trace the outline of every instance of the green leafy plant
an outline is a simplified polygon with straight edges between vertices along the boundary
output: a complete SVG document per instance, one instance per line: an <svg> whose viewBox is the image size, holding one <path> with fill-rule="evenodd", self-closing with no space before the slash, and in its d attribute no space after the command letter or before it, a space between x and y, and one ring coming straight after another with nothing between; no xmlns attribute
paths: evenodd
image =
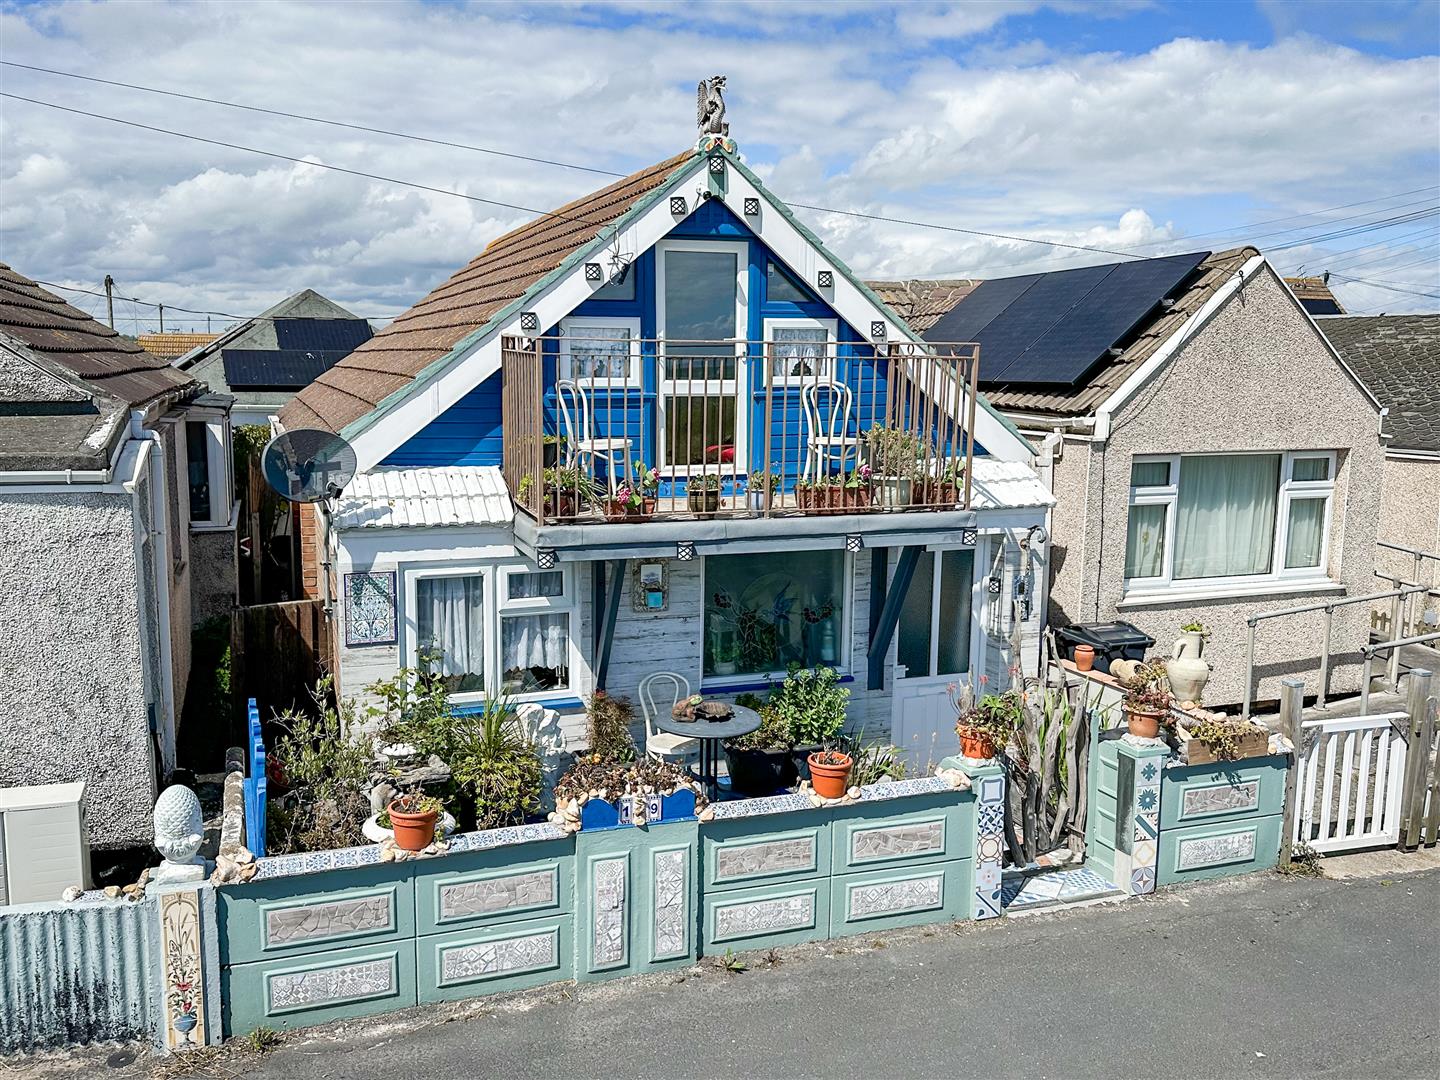
<svg viewBox="0 0 1440 1080"><path fill-rule="evenodd" d="M862 436L866 449L867 460L875 474L888 477L913 477L917 472L923 446L918 437L902 429L878 424L867 429Z"/></svg>
<svg viewBox="0 0 1440 1080"><path fill-rule="evenodd" d="M1209 744L1219 758L1225 760L1235 760L1240 756L1241 742L1245 733L1251 729L1251 725L1240 718L1230 718L1206 714L1188 725L1189 734L1194 738L1203 740ZM1166 706L1168 712L1168 700Z"/></svg>
<svg viewBox="0 0 1440 1080"><path fill-rule="evenodd" d="M843 729L850 695L849 689L839 685L839 674L834 668L824 667L809 669L792 666L784 682L772 693L768 704L788 727L791 744L799 746L824 744L835 740Z"/></svg>
<svg viewBox="0 0 1440 1080"><path fill-rule="evenodd" d="M1323 877L1322 857L1306 840L1299 840L1292 847L1289 865L1282 862L1276 867L1276 872L1286 876L1307 877Z"/></svg>
<svg viewBox="0 0 1440 1080"><path fill-rule="evenodd" d="M793 744L793 737L789 720L769 704L758 707L761 724L757 729L745 735L727 741L727 746L739 750L766 750L789 749ZM737 705L741 703L737 697Z"/></svg>
<svg viewBox="0 0 1440 1080"><path fill-rule="evenodd" d="M636 486L647 495L653 495L658 491L660 480L660 473L658 469L650 466L644 462L638 460L633 463L632 468Z"/></svg>
<svg viewBox="0 0 1440 1080"><path fill-rule="evenodd" d="M957 730L963 727L979 733L988 734L998 748L1002 749L1021 723L1023 704L1020 692L1015 689L1000 694L986 693L974 704L967 707L962 704L957 705ZM952 700L959 701L953 694Z"/></svg>
<svg viewBox="0 0 1440 1080"><path fill-rule="evenodd" d="M731 949L727 949L723 956L719 960L722 969L731 974L740 974L748 971L748 966L743 959L735 955Z"/></svg>
<svg viewBox="0 0 1440 1080"><path fill-rule="evenodd" d="M507 699L490 699L481 712L464 717L457 729L455 743L449 761L454 779L473 799L476 829L489 829L521 824L540 810L543 785L543 764L536 746L525 732Z"/></svg>
<svg viewBox="0 0 1440 1080"><path fill-rule="evenodd" d="M1198 633L1208 640L1210 636L1210 631L1201 621L1190 621L1181 626L1181 632L1186 633Z"/></svg>
<svg viewBox="0 0 1440 1080"><path fill-rule="evenodd" d="M903 779L906 772L905 762L899 755L898 747L888 744L875 744L863 746L858 738L851 743L850 750L854 762L850 781L852 785L863 786L875 783L886 778L897 780Z"/></svg>
<svg viewBox="0 0 1440 1080"><path fill-rule="evenodd" d="M370 812L365 792L373 772L373 747L369 736L346 737L355 724L351 706L332 705L331 680L324 677L311 691L312 706L309 710L287 709L273 721L280 731L269 754L278 783L267 803L267 847L270 854L282 854L358 845L366 842L360 827Z"/></svg>
<svg viewBox="0 0 1440 1080"><path fill-rule="evenodd" d="M401 793L394 798L386 809L386 817L392 809L398 813L408 815L421 815L431 813L440 814L443 810L443 803L438 797L427 795L418 789Z"/></svg>
<svg viewBox="0 0 1440 1080"><path fill-rule="evenodd" d="M252 1052L258 1054L268 1053L281 1045L282 1037L279 1032L265 1026L261 1026L251 1031L245 1038L247 1048Z"/></svg>
<svg viewBox="0 0 1440 1080"><path fill-rule="evenodd" d="M720 474L707 472L693 475L687 478L686 483L687 491L719 491L722 486L723 479Z"/></svg>
<svg viewBox="0 0 1440 1080"><path fill-rule="evenodd" d="M629 698L612 696L601 690L596 690L587 701L587 731L590 751L606 760L627 762L635 759L637 750L631 731L634 714L633 706Z"/></svg>

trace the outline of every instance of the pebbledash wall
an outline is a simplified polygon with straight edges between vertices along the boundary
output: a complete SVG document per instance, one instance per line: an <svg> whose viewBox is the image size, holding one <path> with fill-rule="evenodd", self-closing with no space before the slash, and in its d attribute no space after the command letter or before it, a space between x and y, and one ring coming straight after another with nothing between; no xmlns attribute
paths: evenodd
<svg viewBox="0 0 1440 1080"><path fill-rule="evenodd" d="M1215 667L1205 700L1227 705L1243 699L1247 620L1253 614L1374 591L1375 541L1380 518L1383 457L1377 407L1332 355L1319 331L1302 314L1268 265L1253 277L1138 395L1118 410L1105 444L1067 439L1052 478L1060 502L1052 514L1051 621L1062 624L1125 619L1156 639L1158 650L1167 654L1181 624L1196 618L1212 630L1205 658ZM1261 595L1195 599L1178 590L1143 599L1123 596L1131 463L1135 455L1310 450L1339 451L1331 511L1328 575L1334 587L1300 593L1278 584ZM1259 699L1278 698L1283 677L1305 677L1313 694L1322 642L1322 620L1319 613L1265 621L1257 629L1256 672ZM1334 612L1331 693L1359 691L1360 647L1368 641L1369 614L1361 604Z"/></svg>
<svg viewBox="0 0 1440 1080"><path fill-rule="evenodd" d="M241 1034L259 1026L294 1027L565 980L597 980L688 965L701 956L837 937L881 928L999 915L1004 779L998 766L971 770L971 788L957 788L940 776L868 787L853 804L815 807L807 794L720 803L703 823L691 815L641 826L589 827L573 834L546 823L457 836L443 855L400 862L382 861L379 846L261 859L253 880L216 889L224 1033Z"/></svg>

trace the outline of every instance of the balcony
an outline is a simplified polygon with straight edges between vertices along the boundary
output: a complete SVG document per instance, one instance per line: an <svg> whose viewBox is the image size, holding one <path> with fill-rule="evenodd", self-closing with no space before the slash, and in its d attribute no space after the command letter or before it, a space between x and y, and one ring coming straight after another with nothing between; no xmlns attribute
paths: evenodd
<svg viewBox="0 0 1440 1080"><path fill-rule="evenodd" d="M695 341L633 339L623 327L612 336L507 338L502 343L503 471L516 506L539 525L883 514L970 509L979 347L973 343L876 345L795 340Z"/></svg>

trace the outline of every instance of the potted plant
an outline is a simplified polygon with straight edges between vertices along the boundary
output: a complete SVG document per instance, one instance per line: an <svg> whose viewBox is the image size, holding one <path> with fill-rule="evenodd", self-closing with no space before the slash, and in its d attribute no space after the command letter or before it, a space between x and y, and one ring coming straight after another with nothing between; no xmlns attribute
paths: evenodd
<svg viewBox="0 0 1440 1080"><path fill-rule="evenodd" d="M555 434L544 434L542 438L542 466L546 468L552 468L559 464L560 454L564 444L563 436Z"/></svg>
<svg viewBox="0 0 1440 1080"><path fill-rule="evenodd" d="M885 507L905 507L912 503L912 482L917 470L921 446L917 437L900 429L880 424L867 429L862 436L866 449L867 461L871 468L879 504Z"/></svg>
<svg viewBox="0 0 1440 1080"><path fill-rule="evenodd" d="M1019 691L1013 690L1000 694L985 694L975 704L968 704L969 698L957 698L952 689L951 698L957 709L956 732L959 738L962 755L973 760L990 760L1006 746L1021 720L1022 701Z"/></svg>
<svg viewBox="0 0 1440 1080"><path fill-rule="evenodd" d="M873 497L872 469L868 463L860 463L845 476L842 492L842 503L845 509L851 512L864 511L870 508Z"/></svg>
<svg viewBox="0 0 1440 1080"><path fill-rule="evenodd" d="M547 517L572 517L576 515L580 507L594 500L595 490L593 482L588 475L573 467L544 468L542 475L543 503L543 515ZM534 478L528 475L521 479L517 494L518 502L529 507L530 494L534 489Z"/></svg>
<svg viewBox="0 0 1440 1080"><path fill-rule="evenodd" d="M810 754L837 740L845 724L850 691L839 683L839 675L835 668L826 666L809 669L791 666L784 682L770 694L769 704L786 724L798 774L808 778L808 765Z"/></svg>
<svg viewBox="0 0 1440 1080"><path fill-rule="evenodd" d="M921 501L929 505L940 507L953 507L958 501L959 488L964 476L964 465L951 461L941 466L934 476L928 477L924 481Z"/></svg>
<svg viewBox="0 0 1440 1080"><path fill-rule="evenodd" d="M687 505L690 512L700 516L712 516L718 511L722 478L718 473L701 473L687 478Z"/></svg>
<svg viewBox="0 0 1440 1080"><path fill-rule="evenodd" d="M421 791L409 791L399 795L388 805L387 811L396 846L406 851L420 851L432 844L435 839L436 826L441 812L441 804L438 798L424 795Z"/></svg>
<svg viewBox="0 0 1440 1080"><path fill-rule="evenodd" d="M654 515L658 501L658 490L660 482L660 474L658 468L646 465L643 461L635 461L632 468L635 477L633 487L639 490L643 504L643 515Z"/></svg>
<svg viewBox="0 0 1440 1080"><path fill-rule="evenodd" d="M816 486L811 480L801 478L794 483L794 490L797 507L802 510L813 510L816 506Z"/></svg>
<svg viewBox="0 0 1440 1080"><path fill-rule="evenodd" d="M761 720L760 727L747 735L726 741L724 745L732 791L747 796L766 796L794 786L799 776L792 751L790 728L784 717L770 705L761 705L758 710ZM743 694L736 704L747 704Z"/></svg>
<svg viewBox="0 0 1440 1080"><path fill-rule="evenodd" d="M749 506L753 511L764 511L768 505L775 507L782 493L783 477L779 470L751 475L748 492Z"/></svg>
<svg viewBox="0 0 1440 1080"><path fill-rule="evenodd" d="M807 755L811 784L817 795L827 799L837 799L844 796L854 761L852 755L840 749L827 747Z"/></svg>
<svg viewBox="0 0 1440 1080"><path fill-rule="evenodd" d="M820 512L832 515L842 513L845 505L845 498L844 477L838 474L832 474L824 477L821 481L823 496L819 504L825 508Z"/></svg>
<svg viewBox="0 0 1440 1080"><path fill-rule="evenodd" d="M1128 734L1140 738L1156 738L1164 721L1168 717L1172 699L1167 685L1164 669L1157 664L1142 664L1138 666L1122 701L1122 707L1126 716Z"/></svg>
<svg viewBox="0 0 1440 1080"><path fill-rule="evenodd" d="M606 497L606 518L611 521L643 521L649 514L644 496L628 482L622 482L615 491Z"/></svg>

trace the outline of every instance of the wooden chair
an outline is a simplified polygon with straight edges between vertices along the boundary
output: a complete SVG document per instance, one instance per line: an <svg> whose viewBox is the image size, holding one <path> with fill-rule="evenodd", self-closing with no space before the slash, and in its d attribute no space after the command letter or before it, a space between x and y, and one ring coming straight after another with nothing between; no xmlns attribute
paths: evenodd
<svg viewBox="0 0 1440 1080"><path fill-rule="evenodd" d="M556 382L556 400L564 430L567 467L575 467L583 458L589 458L591 475L595 473L596 459L603 459L607 465L607 478L609 489L613 494L617 485L617 477L630 477L631 445L629 438L621 436L596 437L593 430L593 415L585 388L573 380L565 379Z"/></svg>
<svg viewBox="0 0 1440 1080"><path fill-rule="evenodd" d="M859 438L848 434L853 399L850 388L843 383L829 382L807 383L802 389L802 403L807 423L808 435L806 457L802 475L806 481L825 477L832 455L837 455L843 473L847 459L858 460ZM822 401L822 393L828 400Z"/></svg>
<svg viewBox="0 0 1440 1080"><path fill-rule="evenodd" d="M646 726L646 752L650 757L683 759L699 753L699 740L657 731L654 721L661 706L670 711L681 699L690 697L689 683L683 676L672 672L655 672L645 677L639 685L639 695ZM663 694L658 704L655 695L655 683L668 682L672 693Z"/></svg>

